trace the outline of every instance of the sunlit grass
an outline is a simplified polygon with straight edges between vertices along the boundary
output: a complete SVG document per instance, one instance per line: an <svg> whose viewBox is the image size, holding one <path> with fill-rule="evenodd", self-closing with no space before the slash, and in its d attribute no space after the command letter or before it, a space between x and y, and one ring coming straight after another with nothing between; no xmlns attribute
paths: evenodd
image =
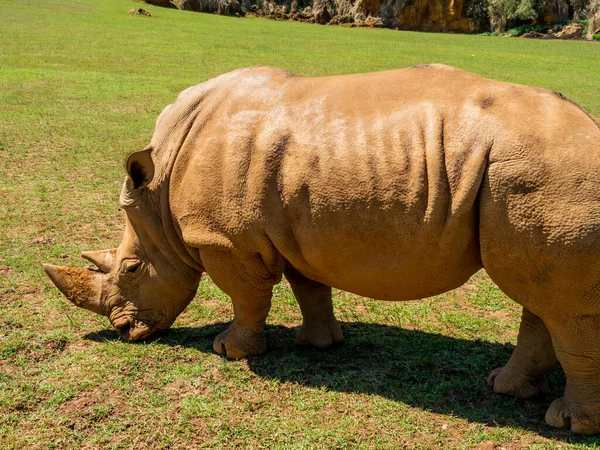
<svg viewBox="0 0 600 450"><path fill-rule="evenodd" d="M485 385L488 372L508 359L516 339L520 310L481 273L459 290L423 302L383 303L336 291L335 304L348 343L323 352L295 347L293 329L302 319L287 285L277 285L266 332L270 346L266 356L245 361L227 361L212 352L212 340L233 316L228 300L207 277L202 281L197 298L170 331L149 342L133 345L118 341L107 320L70 306L43 275L41 262L83 266L79 251L118 246L124 218L117 206L125 154L147 144L157 115L182 89L240 66L270 65L311 76L379 70L433 62L448 64L492 78L555 89L600 116L600 43L545 41L329 27L248 18L236 19L143 6L153 14L152 19L125 14L139 3L122 0L23 0L16 2L0 0L0 357L0 448L259 448L469 448L487 440L506 448L581 448L596 445L593 438L576 438L543 425L543 414L551 399L559 395L565 380L559 369L551 375L552 397L529 402L497 396Z"/></svg>

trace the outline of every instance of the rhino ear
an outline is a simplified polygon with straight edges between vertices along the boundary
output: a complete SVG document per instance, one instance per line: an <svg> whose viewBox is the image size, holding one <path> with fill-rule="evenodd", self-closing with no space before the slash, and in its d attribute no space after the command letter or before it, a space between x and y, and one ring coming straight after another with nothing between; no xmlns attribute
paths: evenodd
<svg viewBox="0 0 600 450"><path fill-rule="evenodd" d="M151 158L151 153L152 149L146 149L132 153L127 157L126 164L126 169L130 179L132 188L135 189L140 189L148 185L152 181L154 174L154 165Z"/></svg>

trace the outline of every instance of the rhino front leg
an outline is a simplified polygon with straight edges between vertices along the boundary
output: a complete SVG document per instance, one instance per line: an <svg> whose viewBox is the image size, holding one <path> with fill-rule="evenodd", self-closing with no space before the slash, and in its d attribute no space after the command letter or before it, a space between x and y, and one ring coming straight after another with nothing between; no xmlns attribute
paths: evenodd
<svg viewBox="0 0 600 450"><path fill-rule="evenodd" d="M303 318L303 323L298 329L296 335L296 343L300 345L311 345L320 348L326 348L335 343L343 342L344 339L340 325L334 315L332 301L332 291L331 287L309 279L290 266L286 269L284 273L292 288L294 294L299 304Z"/></svg>
<svg viewBox="0 0 600 450"><path fill-rule="evenodd" d="M250 356L263 354L266 350L267 344L263 333L266 319L271 306L272 288L276 280L269 275L259 258L240 258L228 252L211 252L202 254L202 259L207 272L215 284L231 298L235 317L233 322L227 330L219 334L214 340L213 349L218 353L233 359L240 359Z"/></svg>
<svg viewBox="0 0 600 450"><path fill-rule="evenodd" d="M524 398L530 398L550 392L544 375L558 363L550 335L542 320L524 307L522 316L517 345L509 361L505 366L493 370L488 377L488 384L498 393Z"/></svg>

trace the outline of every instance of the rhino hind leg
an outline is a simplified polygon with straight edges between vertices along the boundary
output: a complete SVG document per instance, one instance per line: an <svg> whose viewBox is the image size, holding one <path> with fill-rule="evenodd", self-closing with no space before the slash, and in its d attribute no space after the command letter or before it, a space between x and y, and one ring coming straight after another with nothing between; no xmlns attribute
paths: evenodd
<svg viewBox="0 0 600 450"><path fill-rule="evenodd" d="M284 273L291 286L300 307L303 318L303 323L296 331L296 344L301 345L310 345L319 348L326 348L336 343L344 342L344 337L339 323L335 317L332 302L332 291L331 287L309 279L290 266L286 269Z"/></svg>
<svg viewBox="0 0 600 450"><path fill-rule="evenodd" d="M264 268L255 258L241 258L228 252L215 252L202 253L203 262L207 272L215 284L232 299L235 319L228 329L217 336L213 343L214 351L229 358L238 359L263 354L267 347L264 331L265 322L271 306L272 288L278 280L266 276Z"/></svg>
<svg viewBox="0 0 600 450"><path fill-rule="evenodd" d="M542 320L524 307L521 322L516 348L506 366L493 369L488 378L488 384L498 393L523 398L531 398L548 393L549 391L545 375L549 370L558 364L551 337Z"/></svg>
<svg viewBox="0 0 600 450"><path fill-rule="evenodd" d="M576 317L557 319L557 326L550 329L557 357L566 375L566 386L563 397L553 401L546 413L545 419L548 424L562 428L570 428L573 433L589 435L600 433L600 315L594 314L587 315L583 314Z"/></svg>

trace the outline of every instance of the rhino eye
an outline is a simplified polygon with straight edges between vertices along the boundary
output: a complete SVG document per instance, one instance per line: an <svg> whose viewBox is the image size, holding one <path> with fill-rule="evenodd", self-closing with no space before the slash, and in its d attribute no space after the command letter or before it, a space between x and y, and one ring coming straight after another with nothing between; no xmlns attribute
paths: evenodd
<svg viewBox="0 0 600 450"><path fill-rule="evenodd" d="M128 273L135 273L138 271L142 264L141 262L138 263L133 265L127 268L126 271Z"/></svg>

